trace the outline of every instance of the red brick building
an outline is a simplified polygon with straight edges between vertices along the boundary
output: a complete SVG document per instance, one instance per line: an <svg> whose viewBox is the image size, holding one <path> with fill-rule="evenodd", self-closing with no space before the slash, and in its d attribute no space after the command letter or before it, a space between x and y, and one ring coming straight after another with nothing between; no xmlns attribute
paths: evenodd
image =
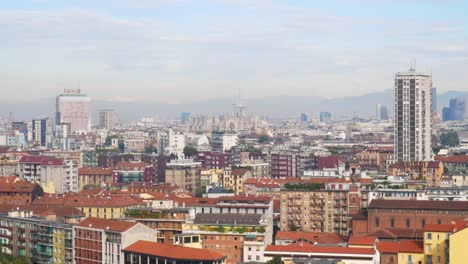
<svg viewBox="0 0 468 264"><path fill-rule="evenodd" d="M124 263L122 249L141 239L151 241L156 241L156 231L142 224L131 222L105 219L89 217L74 227L75 237L75 260L76 264L111 263Z"/></svg>
<svg viewBox="0 0 468 264"><path fill-rule="evenodd" d="M31 183L21 180L16 177L2 177L0 180L0 204L18 205L22 205L29 204L33 201L38 197L43 195L43 190L41 186L36 183Z"/></svg>
<svg viewBox="0 0 468 264"><path fill-rule="evenodd" d="M367 232L371 233L383 228L406 228L408 229L423 228L425 224L449 224L455 221L468 217L468 201L432 201L410 200L386 200L380 199L378 200L373 200L368 207Z"/></svg>

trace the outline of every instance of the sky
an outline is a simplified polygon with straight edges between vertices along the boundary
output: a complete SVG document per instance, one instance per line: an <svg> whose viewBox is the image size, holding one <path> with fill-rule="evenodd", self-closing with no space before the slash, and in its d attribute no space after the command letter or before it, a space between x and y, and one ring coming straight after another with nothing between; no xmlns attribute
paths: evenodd
<svg viewBox="0 0 468 264"><path fill-rule="evenodd" d="M0 1L0 101L21 101L53 97L66 88L79 88L94 99L114 101L154 101L174 103L233 97L240 91L242 98L256 98L270 96L323 96L329 98L377 92L392 88L394 73L408 69L411 60L416 60L417 71L432 72L434 84L440 92L451 90L468 91L468 1L436 0L333 0L326 1L222 0L59 0L8 1Z"/></svg>

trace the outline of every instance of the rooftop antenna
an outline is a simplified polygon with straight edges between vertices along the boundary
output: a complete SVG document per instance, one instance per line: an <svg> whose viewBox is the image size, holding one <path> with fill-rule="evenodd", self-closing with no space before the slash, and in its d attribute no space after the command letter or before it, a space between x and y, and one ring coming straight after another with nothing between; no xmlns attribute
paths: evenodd
<svg viewBox="0 0 468 264"><path fill-rule="evenodd" d="M413 60L410 60L410 69L408 70L413 71L415 70L414 65L414 64Z"/></svg>

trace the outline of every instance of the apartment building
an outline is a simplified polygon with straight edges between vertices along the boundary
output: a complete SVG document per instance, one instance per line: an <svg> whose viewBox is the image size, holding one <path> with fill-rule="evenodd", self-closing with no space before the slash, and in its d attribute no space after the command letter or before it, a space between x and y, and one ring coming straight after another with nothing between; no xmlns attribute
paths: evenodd
<svg viewBox="0 0 468 264"><path fill-rule="evenodd" d="M75 264L82 264L102 263L109 264L125 264L125 259L122 250L123 249L140 240L156 242L157 236L156 231L142 224L131 222L90 217L74 226L75 240Z"/></svg>
<svg viewBox="0 0 468 264"><path fill-rule="evenodd" d="M348 222L349 207L348 204L348 197L349 191L342 189L326 190L308 185L300 184L302 185L294 185L298 188L288 189L284 187L281 191L280 199L281 204L280 219L280 230L285 231L295 231L334 232L340 234L348 234L349 229Z"/></svg>

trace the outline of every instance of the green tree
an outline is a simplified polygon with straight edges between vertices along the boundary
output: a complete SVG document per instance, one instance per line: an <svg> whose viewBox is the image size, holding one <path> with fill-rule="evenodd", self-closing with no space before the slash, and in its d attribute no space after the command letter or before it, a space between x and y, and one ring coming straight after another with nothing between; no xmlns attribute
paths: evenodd
<svg viewBox="0 0 468 264"><path fill-rule="evenodd" d="M186 157L192 157L197 154L197 149L193 147L189 146L185 146L187 147L184 147L183 152Z"/></svg>
<svg viewBox="0 0 468 264"><path fill-rule="evenodd" d="M119 140L118 143L118 147L121 152L124 152L125 150L125 145L124 140Z"/></svg>
<svg viewBox="0 0 468 264"><path fill-rule="evenodd" d="M291 223L289 227L290 230L293 231L298 231L298 227L293 223Z"/></svg>
<svg viewBox="0 0 468 264"><path fill-rule="evenodd" d="M267 262L265 263L270 264L281 264L283 263L281 257L282 256L275 256L275 257Z"/></svg>
<svg viewBox="0 0 468 264"><path fill-rule="evenodd" d="M146 145L144 150L146 154L147 153L148 154L157 153L157 148L153 145Z"/></svg>
<svg viewBox="0 0 468 264"><path fill-rule="evenodd" d="M257 142L261 144L263 143L267 143L271 141L271 138L267 135L261 135L258 140Z"/></svg>
<svg viewBox="0 0 468 264"><path fill-rule="evenodd" d="M104 146L107 147L111 146L112 142L112 138L111 136L107 136L104 143Z"/></svg>
<svg viewBox="0 0 468 264"><path fill-rule="evenodd" d="M458 146L460 144L459 139L457 132L453 131L452 132L448 132L441 134L440 139L441 144L445 146L452 147Z"/></svg>

